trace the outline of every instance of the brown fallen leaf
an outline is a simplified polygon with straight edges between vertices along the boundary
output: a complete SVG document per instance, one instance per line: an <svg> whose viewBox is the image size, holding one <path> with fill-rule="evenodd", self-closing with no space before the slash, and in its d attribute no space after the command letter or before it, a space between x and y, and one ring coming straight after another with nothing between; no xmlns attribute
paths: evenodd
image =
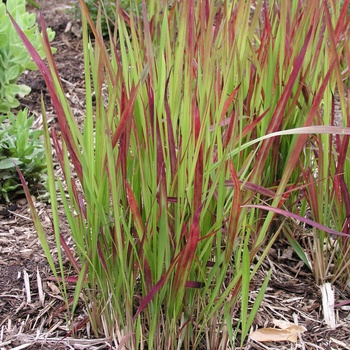
<svg viewBox="0 0 350 350"><path fill-rule="evenodd" d="M52 282L47 282L48 287L50 288L53 295L59 295L60 293L60 291L58 287Z"/></svg>
<svg viewBox="0 0 350 350"><path fill-rule="evenodd" d="M274 325L282 329L292 329L299 333L302 333L306 331L307 330L305 327L297 325L293 323L286 321L273 319L275 320L272 321Z"/></svg>
<svg viewBox="0 0 350 350"><path fill-rule="evenodd" d="M272 328L265 328L259 329L250 334L249 338L258 341L262 342L279 341L284 341L297 342L298 333L302 333L306 331L304 327L296 325L292 323L281 321L281 323L277 322L278 326L284 329Z"/></svg>

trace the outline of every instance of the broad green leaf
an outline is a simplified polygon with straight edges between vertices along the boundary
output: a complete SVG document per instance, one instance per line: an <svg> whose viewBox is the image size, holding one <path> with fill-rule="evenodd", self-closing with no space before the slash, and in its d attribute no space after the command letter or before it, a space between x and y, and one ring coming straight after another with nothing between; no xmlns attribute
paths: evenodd
<svg viewBox="0 0 350 350"><path fill-rule="evenodd" d="M1 49L7 46L8 44L8 38L7 34L3 33L0 32L0 49Z"/></svg>
<svg viewBox="0 0 350 350"><path fill-rule="evenodd" d="M31 90L32 89L28 86L23 84L18 85L12 84L10 84L5 87L5 95L9 101L13 101L14 100L14 96L18 95L21 97L23 97L29 94Z"/></svg>
<svg viewBox="0 0 350 350"><path fill-rule="evenodd" d="M17 65L15 65L11 67L6 71L6 77L8 82L12 82L16 80L18 78L20 69L19 68ZM0 40L1 42L1 38L0 36Z"/></svg>
<svg viewBox="0 0 350 350"><path fill-rule="evenodd" d="M16 166L14 165L18 165L22 163L19 159L13 158L5 158L7 159L0 160L0 170L3 170L13 168ZM1 177L0 175L0 179L1 181Z"/></svg>

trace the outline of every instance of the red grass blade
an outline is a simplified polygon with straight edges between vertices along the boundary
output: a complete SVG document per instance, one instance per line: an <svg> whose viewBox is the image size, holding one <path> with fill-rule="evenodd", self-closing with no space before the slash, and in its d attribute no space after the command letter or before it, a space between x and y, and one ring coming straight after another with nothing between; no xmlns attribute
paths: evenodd
<svg viewBox="0 0 350 350"><path fill-rule="evenodd" d="M70 262L77 274L79 274L81 270L81 268L79 264L75 258L62 234L60 234L60 241L61 245L67 256Z"/></svg>
<svg viewBox="0 0 350 350"><path fill-rule="evenodd" d="M194 210L197 210L201 205L202 196L203 188L203 145L201 143L200 145L196 166L194 182ZM197 145L198 143L199 135L201 127L201 124L199 110L195 103L195 97L193 100L194 107L193 105L194 113L194 127L195 139Z"/></svg>
<svg viewBox="0 0 350 350"><path fill-rule="evenodd" d="M301 216L285 210L273 207L271 207L263 205L242 205L241 207L251 208L255 208L269 211L288 217L301 221L320 230L321 230L333 235L345 237L350 237L350 235L343 232L340 232L327 227L316 222L312 220L305 218Z"/></svg>
<svg viewBox="0 0 350 350"><path fill-rule="evenodd" d="M166 113L167 123L167 131L169 142L170 163L171 171L172 174L175 174L177 170L177 163L176 150L175 143L174 132L172 124L170 108L165 94L164 100L164 104ZM167 91L170 77L170 73L169 75L166 82L166 83L165 91Z"/></svg>
<svg viewBox="0 0 350 350"><path fill-rule="evenodd" d="M231 176L234 186L234 191L228 227L225 254L225 263L228 264L231 258L232 253L234 248L236 237L239 231L239 227L238 227L241 209L241 196L240 183L235 169L232 163L230 163L230 172Z"/></svg>
<svg viewBox="0 0 350 350"><path fill-rule="evenodd" d="M179 254L179 258L174 278L172 298L173 302L178 301L178 298L182 298L183 291L189 275L191 270L200 236L200 228L199 224L200 216L202 209L202 204L196 211L192 222L190 232L187 243L183 249Z"/></svg>
<svg viewBox="0 0 350 350"><path fill-rule="evenodd" d="M154 286L148 294L142 300L133 318L134 323L137 317L147 306L153 299L158 291L161 289L165 282L168 276L168 274L170 270L168 270Z"/></svg>
<svg viewBox="0 0 350 350"><path fill-rule="evenodd" d="M140 235L141 231L143 233L145 232L145 228L143 224L141 213L135 197L131 187L127 180L125 178L125 183L127 195L127 199L129 204L132 216L134 220L137 231L139 234L139 238L141 241L142 237Z"/></svg>
<svg viewBox="0 0 350 350"><path fill-rule="evenodd" d="M133 110L136 97L139 85L139 83L131 88L130 97L126 102L125 100L125 104L126 108L121 111L121 116L117 129L114 134L112 140L112 145L113 149L115 147L123 132L126 126L127 121L131 118L133 114Z"/></svg>

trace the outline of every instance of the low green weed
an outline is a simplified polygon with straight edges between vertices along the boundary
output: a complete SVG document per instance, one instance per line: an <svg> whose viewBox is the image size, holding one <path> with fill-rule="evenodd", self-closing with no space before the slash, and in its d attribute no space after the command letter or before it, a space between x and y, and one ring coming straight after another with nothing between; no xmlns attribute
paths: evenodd
<svg viewBox="0 0 350 350"><path fill-rule="evenodd" d="M15 166L17 166L25 177L28 186L31 192L36 194L45 190L43 173L47 168L46 164L44 143L42 139L43 131L33 129L34 116L28 117L28 110L19 111L16 117L13 113L9 113L5 116L0 116L0 202L4 201L9 202L20 195L24 196L23 188Z"/></svg>
<svg viewBox="0 0 350 350"><path fill-rule="evenodd" d="M25 36L21 36L45 78L62 132L62 139L48 129L44 110L44 129L54 230L59 264L55 265L45 233L29 196L34 221L45 253L66 301L70 326L76 332L75 311L80 298L85 302L90 326L95 336L109 337L114 346L135 349L228 349L244 343L268 282L269 272L253 303L249 303L251 281L272 244L283 228L285 220L274 231L271 224L279 216L300 220L324 232L347 237L347 233L324 225L321 217L303 218L305 203L300 195L311 188L311 180L304 181L303 170L311 166L320 167L308 145L317 137L326 138L337 133L344 155L349 131L346 120L338 127L322 118L322 102L335 87L340 90L338 49L329 49L330 42L342 46L350 21L331 19L335 32L330 29L325 2L283 1L244 1L222 1L213 6L207 1L176 1L169 7L166 1L143 1L141 16L126 16L120 7L116 7L115 33L111 34L108 45L103 41L99 17L95 25L85 1L81 0L86 96L86 115L82 129L78 126L61 86L47 37L45 43L49 67L45 65ZM75 248L71 250L61 235L57 196L61 197ZM53 172L51 139L65 178L57 179ZM63 265L64 253L69 259L77 276L68 279ZM66 288L72 281L76 284L73 302L69 304ZM343 15L349 0L340 11L339 5L334 10Z"/></svg>

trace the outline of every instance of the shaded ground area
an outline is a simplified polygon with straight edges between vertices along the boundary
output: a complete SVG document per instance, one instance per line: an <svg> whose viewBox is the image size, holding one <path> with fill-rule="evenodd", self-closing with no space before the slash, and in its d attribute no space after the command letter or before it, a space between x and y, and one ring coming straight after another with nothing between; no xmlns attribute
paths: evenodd
<svg viewBox="0 0 350 350"><path fill-rule="evenodd" d="M67 329L63 315L64 304L54 283L36 235L25 199L21 199L15 203L0 206L0 349L40 349L108 349L110 344L104 339L89 339L85 328L78 334L78 340L67 336ZM350 349L350 308L337 308L337 327L333 330L328 328L323 321L321 293L310 272L295 255L287 243L282 238L274 246L265 262L261 271L256 275L251 295L253 301L268 270L273 269L273 274L266 294L254 324L255 328L272 326L272 319L286 320L299 324L307 328L296 344L286 343L268 343L260 344L250 341L244 349ZM81 119L84 114L83 56L78 24L69 13L69 0L61 1L59 5L52 0L39 2L44 6L43 13L49 26L56 30L56 37L52 45L58 49L55 57L68 99L72 104L77 120ZM41 127L40 95L43 91L51 126L55 126L55 115L43 80L38 72L26 72L20 80L32 88L31 94L21 100L22 107L27 107L36 117L36 126ZM57 249L52 234L50 215L50 206L43 202L36 203L54 254ZM350 298L350 292L336 290L336 302ZM85 313L82 307L76 321L85 317ZM65 232L65 222L62 218L62 228Z"/></svg>

